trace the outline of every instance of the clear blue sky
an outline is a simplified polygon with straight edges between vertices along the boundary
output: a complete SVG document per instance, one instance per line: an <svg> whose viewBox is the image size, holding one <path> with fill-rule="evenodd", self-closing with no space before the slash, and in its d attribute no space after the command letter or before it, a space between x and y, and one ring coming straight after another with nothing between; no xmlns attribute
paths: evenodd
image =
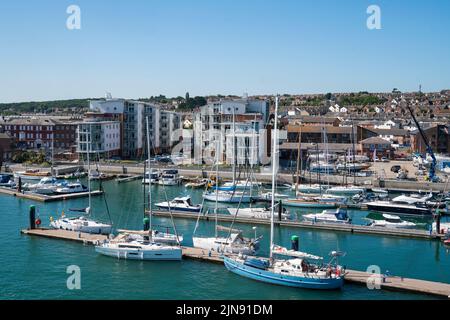
<svg viewBox="0 0 450 320"><path fill-rule="evenodd" d="M391 91L395 86L403 91L417 90L420 83L425 92L450 88L450 1L364 0L309 0L132 0L128 1L86 0L42 0L38 1L0 0L0 102L93 97L102 97L107 90L115 97L136 98L162 94L169 96L184 95L187 90L191 95L226 94L320 93L350 91ZM382 30L366 29L366 9L371 3L381 6ZM81 30L66 30L67 8L72 3L81 7Z"/></svg>

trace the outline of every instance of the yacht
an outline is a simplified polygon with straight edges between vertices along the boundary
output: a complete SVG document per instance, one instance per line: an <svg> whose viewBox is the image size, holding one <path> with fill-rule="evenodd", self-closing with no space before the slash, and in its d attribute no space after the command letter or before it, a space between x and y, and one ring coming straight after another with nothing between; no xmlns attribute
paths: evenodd
<svg viewBox="0 0 450 320"><path fill-rule="evenodd" d="M208 201L214 201L228 203L249 203L252 201L252 197L250 195L243 192L238 191L232 192L234 191L223 191L217 190L219 191L215 191L207 192L203 194L203 198Z"/></svg>
<svg viewBox="0 0 450 320"><path fill-rule="evenodd" d="M347 210L342 208L338 208L340 209L333 211L324 210L322 213L313 214L309 214L303 215L303 217L306 221L319 222L329 223L350 224L352 220L348 217Z"/></svg>
<svg viewBox="0 0 450 320"><path fill-rule="evenodd" d="M23 184L23 188L32 192L40 194L44 194L49 195L54 194L56 189L59 187L63 187L68 183L64 182L59 182L56 178L52 177L43 177L39 182L34 184L30 183Z"/></svg>
<svg viewBox="0 0 450 320"><path fill-rule="evenodd" d="M182 247L153 242L146 238L136 239L127 234L119 234L117 237L111 240L107 240L95 246L96 252L106 256L114 257L118 259L137 260L182 260Z"/></svg>
<svg viewBox="0 0 450 320"><path fill-rule="evenodd" d="M149 171L146 172L142 181L143 184L157 184L159 180L160 174L158 170L156 169L152 169L149 173Z"/></svg>
<svg viewBox="0 0 450 320"><path fill-rule="evenodd" d="M78 182L76 183L69 183L63 186L59 187L57 187L54 191L54 193L59 194L71 194L85 192L89 191L87 187Z"/></svg>
<svg viewBox="0 0 450 320"><path fill-rule="evenodd" d="M254 254L259 248L259 244L261 237L253 239L244 238L241 231L232 229L229 234L229 237L223 237L219 236L211 237L199 237L193 236L193 247L223 253L240 254L238 253L247 254ZM226 231L226 227L217 226L217 229L220 230Z"/></svg>
<svg viewBox="0 0 450 320"><path fill-rule="evenodd" d="M267 208L227 208L228 212L232 215L237 215L239 217L267 219L271 219L270 218L272 211L271 209ZM282 209L284 209L281 214L281 218L285 220L289 218L290 216L287 212L285 208ZM278 212L274 212L274 216L278 218L279 214Z"/></svg>
<svg viewBox="0 0 450 320"><path fill-rule="evenodd" d="M402 220L399 216L387 214L383 214L383 216L384 220L372 220L370 226L378 227L395 228L403 228L401 229L409 228L413 228L417 225L414 223Z"/></svg>
<svg viewBox="0 0 450 320"><path fill-rule="evenodd" d="M314 162L316 163L311 163L310 166L309 170L312 172L319 173L329 173L327 174L335 173L336 171L335 165L333 163L319 162Z"/></svg>
<svg viewBox="0 0 450 320"><path fill-rule="evenodd" d="M169 186L174 186L179 185L181 180L180 179L178 172L178 170L163 170L163 171L157 183L160 185Z"/></svg>
<svg viewBox="0 0 450 320"><path fill-rule="evenodd" d="M0 174L0 187L5 187L12 188L16 186L16 184L14 181L13 175L5 174Z"/></svg>
<svg viewBox="0 0 450 320"><path fill-rule="evenodd" d="M107 235L111 233L112 227L111 225L106 224L88 219L82 216L81 217L69 218L65 217L64 212L63 215L60 219L54 220L51 218L50 226L56 229L60 229L79 232L94 234L103 234Z"/></svg>
<svg viewBox="0 0 450 320"><path fill-rule="evenodd" d="M200 212L202 208L201 205L193 205L189 196L185 196L187 197L178 197L173 199L172 201L166 202L157 203L156 206L160 209L164 210L168 210L182 212L192 212L196 213Z"/></svg>
<svg viewBox="0 0 450 320"><path fill-rule="evenodd" d="M151 242L162 243L168 245L176 245L184 240L182 235L170 234L168 229L167 232L162 232L158 230L152 229L151 232ZM129 230L120 229L116 232L123 234L127 234L129 239L142 241L149 237L150 235L149 231Z"/></svg>
<svg viewBox="0 0 450 320"><path fill-rule="evenodd" d="M297 189L297 187L295 183L292 186L292 190L297 190L297 192L305 194L319 194L323 192L327 189L327 186L324 185L314 184L311 185L299 184Z"/></svg>
<svg viewBox="0 0 450 320"><path fill-rule="evenodd" d="M329 188L326 192L328 193L326 194L338 195L349 196L353 196L357 194L364 193L365 191L365 189L361 187L351 186L336 186Z"/></svg>
<svg viewBox="0 0 450 320"><path fill-rule="evenodd" d="M261 187L261 183L242 180L238 180L240 181L230 182L226 182L222 184L223 185L219 187L219 190L248 190L252 188L255 189Z"/></svg>
<svg viewBox="0 0 450 320"><path fill-rule="evenodd" d="M427 205L426 201L432 197L429 195L421 197L413 196L408 196L402 195L392 199L391 201L386 201L380 200L366 203L368 210L373 211L388 213L392 213L404 215L431 215L432 213L430 206Z"/></svg>
<svg viewBox="0 0 450 320"><path fill-rule="evenodd" d="M39 181L40 180L44 177L50 177L52 173L48 172L41 172L40 170L36 169L29 169L25 171L22 171L14 172L14 178L16 179L20 178L24 180L35 180Z"/></svg>

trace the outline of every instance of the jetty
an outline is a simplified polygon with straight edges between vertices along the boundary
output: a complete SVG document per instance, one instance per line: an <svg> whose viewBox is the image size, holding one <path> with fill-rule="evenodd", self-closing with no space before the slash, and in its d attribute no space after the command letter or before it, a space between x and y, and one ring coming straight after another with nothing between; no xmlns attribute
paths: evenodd
<svg viewBox="0 0 450 320"><path fill-rule="evenodd" d="M46 195L29 192L28 191L20 192L16 189L6 188L0 187L0 194L12 196L19 198L42 202L50 202L68 200L72 199L88 197L90 192L84 192L68 194ZM94 190L96 191L91 191L91 196L99 196L103 194L103 191L99 190Z"/></svg>
<svg viewBox="0 0 450 320"><path fill-rule="evenodd" d="M424 239L433 240L440 240L446 235L442 234L432 233L426 230L414 229L399 229L351 224L334 224L322 222L315 222L292 220L283 220L275 219L274 224L285 227L319 230L357 234L362 234L386 236ZM233 215L217 214L217 220L223 222L230 222L234 221L241 224L264 225L270 226L270 220L268 219L241 217L234 217ZM197 219L199 218L197 214L178 212L172 212L173 218L186 219ZM153 210L153 216L170 217L170 213L166 211L157 211ZM204 221L214 220L216 216L205 214L200 216L200 220L206 220Z"/></svg>
<svg viewBox="0 0 450 320"><path fill-rule="evenodd" d="M144 177L141 175L119 175L116 179L115 181L118 183L124 183L133 181L142 179Z"/></svg>
<svg viewBox="0 0 450 320"><path fill-rule="evenodd" d="M376 274L353 270L346 270L345 277L346 282L367 286L371 284L372 288L417 293L431 295L443 298L450 298L450 284L414 279ZM25 235L78 242L87 245L94 245L108 239L108 236L104 235L89 234L80 232L57 229L39 228L34 229L24 229L20 232ZM221 254L216 251L211 251L204 249L182 246L182 254L184 258L188 259L219 264L223 264L223 259Z"/></svg>

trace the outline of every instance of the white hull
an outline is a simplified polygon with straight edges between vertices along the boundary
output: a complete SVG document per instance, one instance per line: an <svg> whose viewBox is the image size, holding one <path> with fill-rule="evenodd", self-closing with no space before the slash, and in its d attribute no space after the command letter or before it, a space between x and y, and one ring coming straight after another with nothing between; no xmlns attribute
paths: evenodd
<svg viewBox="0 0 450 320"><path fill-rule="evenodd" d="M155 245L138 247L134 248L129 246L128 247L126 243L122 243L121 246L114 244L115 245L106 244L100 245L95 247L96 252L106 256L113 257L118 259L150 261L162 261L173 260L177 261L182 259L182 252L181 248L177 247L161 246Z"/></svg>
<svg viewBox="0 0 450 320"><path fill-rule="evenodd" d="M230 239L223 237L213 237L207 238L197 237L193 237L193 247L217 252L221 252L238 254L241 253L247 255L254 254L254 249L247 245L240 245L236 244L236 245L230 243Z"/></svg>
<svg viewBox="0 0 450 320"><path fill-rule="evenodd" d="M112 226L106 224L98 223L94 221L85 219L81 220L79 219L75 219L61 218L50 223L51 227L56 229L60 229L79 232L94 234L103 234L107 235L111 233L112 229Z"/></svg>
<svg viewBox="0 0 450 320"><path fill-rule="evenodd" d="M233 192L220 192L220 190L218 195L217 196L215 192L211 193L207 193L202 196L206 200L214 202L217 200L218 202L233 203L240 203L238 202L246 203L250 203L251 201L251 196L249 195L243 195L237 192L236 191L233 195Z"/></svg>
<svg viewBox="0 0 450 320"><path fill-rule="evenodd" d="M238 212L238 208L227 208L228 212L232 215L236 215L236 211L238 217L260 218L263 219L270 219L271 215L271 210L263 208L240 208ZM286 219L290 216L286 213L282 213L282 219ZM278 213L274 211L274 217L278 218Z"/></svg>

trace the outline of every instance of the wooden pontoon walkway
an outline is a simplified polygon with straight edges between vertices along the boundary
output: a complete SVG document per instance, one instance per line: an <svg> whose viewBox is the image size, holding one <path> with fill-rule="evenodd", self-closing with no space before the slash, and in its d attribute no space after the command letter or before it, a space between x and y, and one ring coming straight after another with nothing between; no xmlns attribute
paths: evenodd
<svg viewBox="0 0 450 320"><path fill-rule="evenodd" d="M431 235L430 232L426 230L412 229L393 229L382 227L375 227L351 224L335 224L319 222L312 222L292 220L282 220L280 221L276 219L275 224L286 227L312 229L339 232L343 232L359 234L366 234L401 237L425 239L440 239L445 236L433 233ZM259 225L270 225L270 219L236 217L235 222L237 223ZM172 216L175 218L188 219L199 219L197 214L177 212L172 212ZM232 215L218 214L217 221L232 222L234 218ZM153 211L153 216L170 217L170 213L166 211ZM200 220L214 220L216 216L210 215L201 215Z"/></svg>
<svg viewBox="0 0 450 320"><path fill-rule="evenodd" d="M48 202L68 200L72 199L88 197L90 192L83 192L70 194L50 195L44 195L28 192L19 192L15 189L5 188L0 187L0 194L3 194L13 196L19 198L27 199L42 202ZM91 192L91 196L98 196L103 194L104 191L96 190Z"/></svg>
<svg viewBox="0 0 450 320"><path fill-rule="evenodd" d="M345 278L347 282L363 285L367 285L367 283L374 283L374 286L378 284L380 289L409 292L432 295L444 298L450 298L450 284L428 281L390 276L385 278L381 275L352 270L346 270L346 274ZM43 229L27 229L21 230L22 234L56 239L67 240L92 245L105 240L108 236L82 233L71 231L52 229ZM182 246L183 257L200 261L222 264L223 262L220 254L216 252L203 249Z"/></svg>

